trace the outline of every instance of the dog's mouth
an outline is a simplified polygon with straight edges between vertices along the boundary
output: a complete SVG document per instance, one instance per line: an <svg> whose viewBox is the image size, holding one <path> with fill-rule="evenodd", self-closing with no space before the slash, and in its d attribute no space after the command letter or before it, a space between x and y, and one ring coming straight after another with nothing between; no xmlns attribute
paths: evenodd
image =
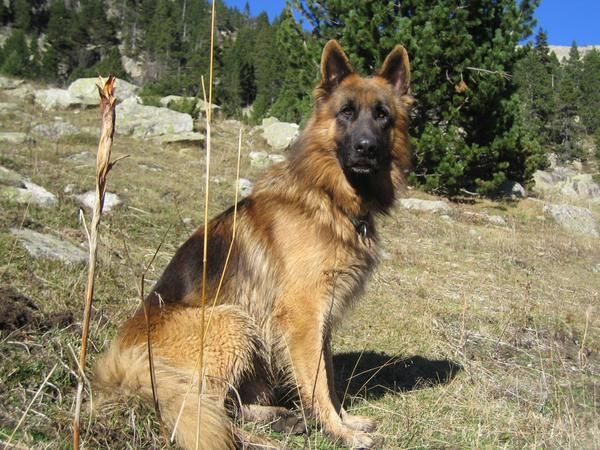
<svg viewBox="0 0 600 450"><path fill-rule="evenodd" d="M347 169L350 173L360 175L369 175L375 172L379 169L379 162L374 158L361 158L356 160L352 161L347 165Z"/></svg>

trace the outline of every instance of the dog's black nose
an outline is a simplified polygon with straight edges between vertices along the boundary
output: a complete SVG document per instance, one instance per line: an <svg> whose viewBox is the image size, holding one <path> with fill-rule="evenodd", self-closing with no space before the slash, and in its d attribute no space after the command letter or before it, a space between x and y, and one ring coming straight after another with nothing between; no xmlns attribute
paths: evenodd
<svg viewBox="0 0 600 450"><path fill-rule="evenodd" d="M364 157L371 157L375 156L376 152L376 144L374 140L367 138L363 138L357 141L354 147L356 152L360 155Z"/></svg>

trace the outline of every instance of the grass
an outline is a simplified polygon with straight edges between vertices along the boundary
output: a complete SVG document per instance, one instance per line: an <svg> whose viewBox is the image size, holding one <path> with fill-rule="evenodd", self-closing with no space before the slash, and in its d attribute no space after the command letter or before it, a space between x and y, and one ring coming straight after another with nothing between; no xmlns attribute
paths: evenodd
<svg viewBox="0 0 600 450"><path fill-rule="evenodd" d="M455 204L450 218L397 209L379 225L385 255L360 302L334 338L338 386L351 412L377 417L382 448L600 448L600 278L594 270L600 263L598 240L567 234L543 216L541 202L496 202L477 200ZM38 309L30 309L30 322L15 330L0 332L0 440L5 443L52 368L57 365L11 441L25 448L70 448L72 411L76 383L75 371L80 336L86 268L31 258L7 231L12 227L25 227L61 235L83 245L87 239L78 218L78 205L63 187L73 183L76 193L93 189L96 140L86 133L54 142L38 137L34 143L0 148L0 161L58 195L60 204L55 210L0 202L0 288L12 288L31 299ZM104 216L101 226L99 268L92 320L89 363L105 348L118 327L139 305L136 284L169 226L173 226L146 277L149 290L177 248L202 221L204 150L191 146L159 146L117 135L112 155L132 154L111 171L109 190L122 196L123 205ZM165 448L153 411L131 399L126 406L116 404L82 420L82 438L85 448ZM230 124L218 122L213 126L210 213L211 217L233 202L238 129ZM333 449L337 447L314 429L309 436L269 435L285 448ZM21 104L23 114L2 122L3 131L28 131L33 124L51 119L31 105ZM54 112L83 130L99 126L97 110ZM492 226L468 212L503 215L507 226ZM244 152L264 148L260 137L245 130ZM254 180L260 174L243 157L241 175ZM249 423L246 428L262 434L266 430ZM68 159L85 151L91 158ZM15 101L2 91L0 101ZM0 305L10 305L3 294Z"/></svg>

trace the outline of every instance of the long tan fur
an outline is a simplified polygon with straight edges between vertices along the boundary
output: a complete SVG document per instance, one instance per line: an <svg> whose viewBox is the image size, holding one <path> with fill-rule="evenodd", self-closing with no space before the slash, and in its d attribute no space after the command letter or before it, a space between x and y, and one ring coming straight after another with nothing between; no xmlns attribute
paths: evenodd
<svg viewBox="0 0 600 450"><path fill-rule="evenodd" d="M220 278L225 271L217 305L212 312L205 310L205 317L212 317L204 343L204 368L207 379L202 405L205 410L200 428L202 448L230 448L236 443L224 413L224 401L234 388L248 411L261 410L257 417L272 417L267 411L276 400L272 388L285 383L299 393L304 410L318 420L326 434L352 448L371 448L375 443L369 434L376 426L372 419L348 415L335 393L330 339L335 327L359 295L378 258L378 242L374 218L390 210L409 164L407 114L410 103L408 56L400 45L390 52L379 73L368 79L355 74L338 42L330 41L324 48L321 66L321 82L315 91L315 109L303 133L294 144L287 162L272 167L257 183L252 194L237 205L237 228L229 264L224 267L232 236L233 213L231 208L212 220L208 225L207 300L213 300ZM179 248L145 303L150 312L150 331L156 363L158 399L168 423L172 427L190 377L198 373L194 366L199 354L204 230L200 228ZM143 345L146 335L146 321L141 309L123 326L112 348L97 366L96 384L107 389L123 387L147 397L151 394ZM193 404L177 427L177 442L187 449L195 448L197 406Z"/></svg>

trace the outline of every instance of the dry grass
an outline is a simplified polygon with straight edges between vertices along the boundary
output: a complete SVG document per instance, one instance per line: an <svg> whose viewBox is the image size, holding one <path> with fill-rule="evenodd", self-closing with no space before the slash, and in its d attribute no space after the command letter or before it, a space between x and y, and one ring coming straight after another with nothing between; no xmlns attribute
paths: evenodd
<svg viewBox="0 0 600 450"><path fill-rule="evenodd" d="M600 447L600 274L600 242L567 234L543 216L539 202L499 203L480 201L453 205L454 213L450 219L397 209L379 226L386 255L354 313L338 332L334 341L339 389L351 411L379 418L382 448L596 448ZM13 239L7 229L21 226L59 234L83 244L86 240L75 201L62 190L70 183L80 192L94 188L94 143L92 129L76 138L0 147L0 161L60 196L60 207L50 210L0 202L0 288L13 287L37 304L23 328L0 333L0 441L6 442L25 412L26 416L11 442L26 448L69 448L72 411L76 383L75 370L86 268L31 258ZM117 328L139 304L136 284L168 227L172 227L146 276L148 289L191 230L202 224L204 152L194 146L164 146L116 136L113 154L132 154L111 172L111 190L122 195L125 204L103 217L97 280L89 348L91 360L104 349ZM93 418L82 417L82 445L86 448L165 448L153 410L130 402L131 408L109 407ZM213 125L210 213L211 217L233 202L238 129L225 121ZM270 435L286 448L337 448L316 431L307 436ZM6 131L28 131L33 124L50 120L30 105L23 105L23 113L1 123ZM97 110L55 113L79 127L98 127ZM490 225L467 212L502 215L509 225L502 227ZM244 150L262 149L262 139L245 130ZM242 157L241 176L255 180L259 173ZM263 431L249 423L247 430ZM1 91L0 101L11 101Z"/></svg>

